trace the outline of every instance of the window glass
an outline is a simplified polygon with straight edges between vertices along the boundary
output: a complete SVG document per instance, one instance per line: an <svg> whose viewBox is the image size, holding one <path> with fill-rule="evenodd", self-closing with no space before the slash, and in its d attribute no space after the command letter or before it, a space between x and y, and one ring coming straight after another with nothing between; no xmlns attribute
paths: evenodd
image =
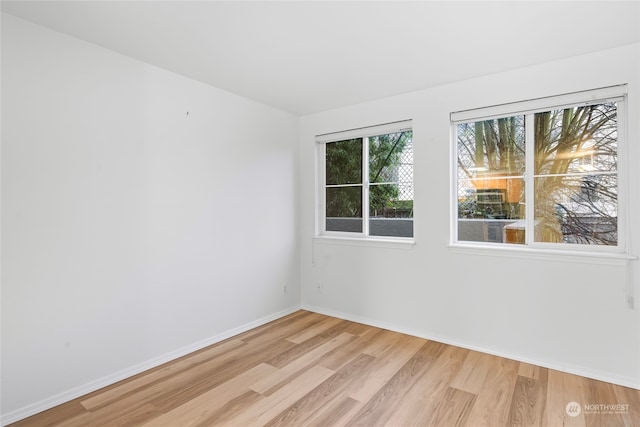
<svg viewBox="0 0 640 427"><path fill-rule="evenodd" d="M356 232L363 232L362 215L362 189L359 185L358 187L327 187L326 192L326 230L331 231Z"/></svg>
<svg viewBox="0 0 640 427"><path fill-rule="evenodd" d="M324 188L324 232L356 233L363 237L372 236L409 238L413 237L413 132L408 129L396 131L385 132L375 135L324 142L324 167L325 171ZM372 133L370 128L362 132ZM388 129L389 125L384 125L384 130Z"/></svg>
<svg viewBox="0 0 640 427"><path fill-rule="evenodd" d="M326 144L326 185L332 185L357 184L362 184L362 138L335 142Z"/></svg>
<svg viewBox="0 0 640 427"><path fill-rule="evenodd" d="M457 205L458 217L458 240L503 243L524 243L525 196L524 187L525 155L525 116L511 116L502 118L459 124L457 128L458 178L458 201ZM512 228L504 229L510 223Z"/></svg>
<svg viewBox="0 0 640 427"><path fill-rule="evenodd" d="M580 104L559 108L542 109L531 113L455 124L457 157L457 241L515 244L548 244L618 246L618 111L620 100ZM526 200L527 190L530 200Z"/></svg>
<svg viewBox="0 0 640 427"><path fill-rule="evenodd" d="M412 131L404 131L395 133L369 137L369 175L370 179L369 200L369 225L370 235L379 236L413 237L413 156Z"/></svg>
<svg viewBox="0 0 640 427"><path fill-rule="evenodd" d="M535 236L535 241L544 242L617 246L617 138L617 102L545 111L535 114L535 217L539 220L541 229Z"/></svg>
<svg viewBox="0 0 640 427"><path fill-rule="evenodd" d="M362 182L363 142L362 138L334 142L326 144L326 158L325 162L326 172L326 230L331 231L354 232L363 232L362 215Z"/></svg>

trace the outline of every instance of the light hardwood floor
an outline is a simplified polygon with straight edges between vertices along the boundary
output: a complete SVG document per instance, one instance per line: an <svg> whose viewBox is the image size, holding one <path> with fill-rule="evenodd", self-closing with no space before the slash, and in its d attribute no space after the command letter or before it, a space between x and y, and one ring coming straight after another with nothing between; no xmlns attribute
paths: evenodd
<svg viewBox="0 0 640 427"><path fill-rule="evenodd" d="M305 426L467 426L471 427L530 426L640 426L640 391L535 366L306 311L300 311L121 382L16 423L11 427L42 426L171 426ZM572 401L581 405L578 416L567 415L566 407Z"/></svg>

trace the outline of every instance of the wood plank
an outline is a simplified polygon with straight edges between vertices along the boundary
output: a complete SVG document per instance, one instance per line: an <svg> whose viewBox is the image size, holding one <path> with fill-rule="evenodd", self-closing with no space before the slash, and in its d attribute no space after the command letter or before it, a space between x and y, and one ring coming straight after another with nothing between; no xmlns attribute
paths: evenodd
<svg viewBox="0 0 640 427"><path fill-rule="evenodd" d="M144 425L146 427L166 425L171 425L185 427L192 427L209 422L217 417L217 412L232 401L242 395L247 394L254 383L262 378L271 374L278 369L267 364L261 363L234 377L228 381L208 391L165 413Z"/></svg>
<svg viewBox="0 0 640 427"><path fill-rule="evenodd" d="M372 327L359 335L356 339L345 345L336 351L326 355L319 363L321 365L333 370L337 370L352 360L360 354L365 352L368 347L380 339L378 335L384 332L382 329ZM351 329L352 328L346 328L344 332Z"/></svg>
<svg viewBox="0 0 640 427"><path fill-rule="evenodd" d="M542 426L544 421L543 415L545 409L547 390L547 369L538 370L534 369L527 371L538 379L518 375L514 392L512 397L509 418L511 426Z"/></svg>
<svg viewBox="0 0 640 427"><path fill-rule="evenodd" d="M87 410L94 410L143 388L151 385L167 378L184 372L206 362L210 362L217 357L227 354L230 351L238 349L247 345L243 341L235 339L231 339L206 349L181 358L123 381L82 400L81 403Z"/></svg>
<svg viewBox="0 0 640 427"><path fill-rule="evenodd" d="M343 333L338 336L315 348L281 368L275 370L273 374L264 376L253 383L251 389L258 393L265 395L271 394L288 383L295 377L312 365L315 364L328 353L332 352L336 349L352 341L355 337L347 333Z"/></svg>
<svg viewBox="0 0 640 427"><path fill-rule="evenodd" d="M573 375L554 370L549 369L547 383L548 383L545 407L544 420L544 425L548 426L585 427L584 413L580 411L576 416L572 416L567 413L567 405L574 402L581 406L586 400L583 378Z"/></svg>
<svg viewBox="0 0 640 427"><path fill-rule="evenodd" d="M441 400L446 394L452 379L458 372L469 351L461 348L450 346L445 346L444 350L440 353L409 390L410 399L405 399L397 407L387 421L389 425L408 425L416 423L429 426L439 404L440 412L436 415L444 416L445 403ZM465 403L467 399L461 399L461 405L466 408ZM455 419L447 414L448 419ZM467 413L462 418L466 419Z"/></svg>
<svg viewBox="0 0 640 427"><path fill-rule="evenodd" d="M633 420L640 420L640 392L630 388L617 385L613 385L614 392L618 403L626 406L625 410L622 415L625 427L636 427L639 425Z"/></svg>
<svg viewBox="0 0 640 427"><path fill-rule="evenodd" d="M307 427L316 427L339 426L344 424L346 419L352 418L350 415L360 402L357 401L349 397L345 397L341 399L337 399L331 404L323 406L322 411L318 411L306 420L305 425Z"/></svg>
<svg viewBox="0 0 640 427"><path fill-rule="evenodd" d="M77 427L84 426L88 427L101 426L109 426L119 424L131 424L135 419L139 423L145 420L151 419L160 414L160 411L153 405L145 401L141 401L131 402L118 400L105 407L102 407L95 412L87 411L80 415L60 422L55 424L56 427Z"/></svg>
<svg viewBox="0 0 640 427"><path fill-rule="evenodd" d="M167 412L185 403L203 393L233 378L248 369L261 363L262 357L284 351L295 344L281 340L268 346L259 346L253 347L249 350L242 346L236 348L204 362L195 365L187 370L182 370L173 375L166 376L160 381L155 381L146 386L125 394L119 399L105 406L99 407L95 412L107 413L114 412L114 404L123 407L130 406L136 408L140 401L150 403L163 412Z"/></svg>
<svg viewBox="0 0 640 427"><path fill-rule="evenodd" d="M391 380L394 375L416 354L425 343L425 340L403 335L399 335L397 341L393 341L393 345L385 347L384 351L378 352L369 351L367 354L375 355L376 359L374 369L371 374L361 377L361 382L346 390L352 398L360 402L368 402L385 384Z"/></svg>
<svg viewBox="0 0 640 427"><path fill-rule="evenodd" d="M476 395L451 387L447 387L445 391L440 395L430 415L426 421L426 426L439 427L443 426L452 427L461 427L466 425L471 409L475 403Z"/></svg>
<svg viewBox="0 0 640 427"><path fill-rule="evenodd" d="M212 389L251 368L263 362L264 357L271 357L289 349L293 345L289 341L279 340L267 346L259 346L254 349L250 346L252 350L230 353L226 356L196 367L188 372L174 378L170 388L166 387L159 393L155 393L150 401L164 412L168 411L187 402L205 392Z"/></svg>
<svg viewBox="0 0 640 427"><path fill-rule="evenodd" d="M408 362L404 364L396 374L388 381L384 385L367 403L346 425L349 426L369 426L384 425L397 406L401 404L405 396L414 384L445 349L446 345L428 340L415 354Z"/></svg>
<svg viewBox="0 0 640 427"><path fill-rule="evenodd" d="M545 369L540 367L523 362L519 362L518 375L522 377L533 379L538 379L538 375L539 375L541 370Z"/></svg>
<svg viewBox="0 0 640 427"><path fill-rule="evenodd" d="M337 402L347 399L350 403L349 408L343 407L339 408L346 411L338 418L333 407L335 402L324 405L304 423L321 425L323 419L332 420L332 424L323 425L343 425L357 413L380 389L386 383L409 361L424 344L425 340L405 335L392 333L389 335L389 330L383 335L376 334L378 339L382 339L385 343L393 345L379 345L375 347L379 350L374 352L364 346L366 352L361 354L369 354L374 353L376 357L371 367L359 375L357 379L353 381L336 397Z"/></svg>
<svg viewBox="0 0 640 427"><path fill-rule="evenodd" d="M303 329L293 334L286 337L286 339L297 344L299 344L318 335L323 332L335 326L343 321L341 319L333 318L326 318Z"/></svg>
<svg viewBox="0 0 640 427"><path fill-rule="evenodd" d="M623 426L625 422L621 414L614 409L610 409L611 405L616 405L618 401L612 384L593 380L588 382L586 389L588 399L582 406L582 410L584 414L587 427L610 427Z"/></svg>
<svg viewBox="0 0 640 427"><path fill-rule="evenodd" d="M154 419L163 414L154 406L148 403L139 407L135 410L127 413L123 416L118 417L108 422L108 427L121 427L138 426L150 419ZM94 423L88 424L95 427L98 423L102 424L107 420L103 418Z"/></svg>
<svg viewBox="0 0 640 427"><path fill-rule="evenodd" d="M276 355L267 360L267 363L277 367L282 367L291 362L305 353L323 344L327 340L335 337L341 334L348 327L350 322L341 320L328 329L327 329L304 341L299 344L293 346L287 350Z"/></svg>
<svg viewBox="0 0 640 427"><path fill-rule="evenodd" d="M291 382L274 393L245 406L243 411L237 412L228 418L220 417L212 422L212 426L220 425L231 426L261 426L267 423L319 385L336 372L320 366L314 365Z"/></svg>
<svg viewBox="0 0 640 427"><path fill-rule="evenodd" d="M43 427L55 426L68 420L73 419L86 413L86 409L80 404L80 399L76 399L61 405L57 406L53 408L34 415L11 424L11 427L30 427L34 426Z"/></svg>
<svg viewBox="0 0 640 427"><path fill-rule="evenodd" d="M485 380L484 385L479 393L468 419L470 424L476 427L494 427L500 425L508 425L509 419L512 395L516 386L518 367L518 362L511 360L497 357L493 357L491 364Z"/></svg>
<svg viewBox="0 0 640 427"><path fill-rule="evenodd" d="M270 342L279 340L303 330L312 325L323 320L327 317L316 313L300 311L284 317L251 330L245 332L235 337L253 345L262 345Z"/></svg>
<svg viewBox="0 0 640 427"><path fill-rule="evenodd" d="M313 415L320 407L332 401L335 396L348 385L349 382L357 378L369 369L373 363L374 359L371 355L362 354L351 362L332 375L304 396L298 400L268 422L265 426L269 427L306 425L306 419Z"/></svg>
<svg viewBox="0 0 640 427"><path fill-rule="evenodd" d="M492 365L494 360L493 356L475 351L470 351L461 368L451 383L451 386L460 390L476 395L480 393L484 387L487 375Z"/></svg>

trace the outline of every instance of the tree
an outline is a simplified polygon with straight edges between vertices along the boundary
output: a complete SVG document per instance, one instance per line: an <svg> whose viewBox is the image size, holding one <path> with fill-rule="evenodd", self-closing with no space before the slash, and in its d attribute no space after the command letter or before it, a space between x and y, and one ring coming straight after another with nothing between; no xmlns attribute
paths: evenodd
<svg viewBox="0 0 640 427"><path fill-rule="evenodd" d="M464 216L476 216L499 215L513 219L520 219L519 203L523 201L524 196L521 176L524 172L525 158L524 116L513 116L502 118L458 125L458 159L459 177L465 178L469 185L466 189L467 192L476 191L482 194L499 194L504 197L502 204L484 206L475 204L475 200L465 200L467 206L460 206L459 215Z"/></svg>
<svg viewBox="0 0 640 427"><path fill-rule="evenodd" d="M399 189L397 184L400 180L399 173L399 167L401 160L401 155L408 143L412 142L412 131L406 131L402 132L382 135L370 138L369 145L369 177L371 185L370 188L370 212L380 214L390 209L399 208L407 208L412 211L412 200L408 203L402 203L398 200L399 196Z"/></svg>
<svg viewBox="0 0 640 427"><path fill-rule="evenodd" d="M326 182L327 186L338 185L342 187L326 187L326 217L341 217L350 218L362 216L362 189L358 186L346 186L353 184L362 184L362 167L363 155L362 151L363 143L362 138L340 141L326 144Z"/></svg>
<svg viewBox="0 0 640 427"><path fill-rule="evenodd" d="M362 217L362 187L357 184L362 184L363 140L360 138L330 143L326 147L326 182L328 186L326 194L326 217ZM398 169L401 159L401 153L412 139L412 130L395 133L369 137L369 180L371 184L369 190L369 208L372 212L383 211L387 208L392 208L397 205L398 191Z"/></svg>
<svg viewBox="0 0 640 427"><path fill-rule="evenodd" d="M536 181L536 218L543 218L542 240L546 242L563 242L609 245L617 245L617 181L615 173L617 169L617 107L614 102L537 113L535 117L535 175L544 176Z"/></svg>
<svg viewBox="0 0 640 427"><path fill-rule="evenodd" d="M541 112L534 115L534 173L535 207L535 218L540 221L539 240L546 242L562 242L613 245L617 244L617 103L603 103ZM512 184L520 179L507 177L523 175L525 164L524 116L509 117L458 125L458 154L459 176L463 181L476 183L483 182L486 188L497 188L497 184L491 187L499 179ZM514 203L524 202L524 192L516 198L508 196L503 208L513 212ZM480 175L484 180L478 181Z"/></svg>

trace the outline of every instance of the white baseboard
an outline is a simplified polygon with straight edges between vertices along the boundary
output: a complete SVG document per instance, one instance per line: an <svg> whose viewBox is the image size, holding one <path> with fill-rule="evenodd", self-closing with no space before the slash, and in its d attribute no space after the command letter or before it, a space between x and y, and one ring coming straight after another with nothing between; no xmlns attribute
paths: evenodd
<svg viewBox="0 0 640 427"><path fill-rule="evenodd" d="M442 336L427 335L421 332L401 327L397 325L372 319L320 307L303 304L301 309L338 318L368 325L425 339L497 356L542 367L614 384L635 389L640 390L640 379L626 376L621 376L606 372L599 371L580 366L573 366L569 364L564 365L560 365L555 362L534 359L521 355L516 355L459 342Z"/></svg>
<svg viewBox="0 0 640 427"><path fill-rule="evenodd" d="M301 309L299 304L270 315L189 345L179 349L106 376L24 407L1 416L0 425L5 426L72 400L158 366L176 359L249 330L285 316Z"/></svg>

